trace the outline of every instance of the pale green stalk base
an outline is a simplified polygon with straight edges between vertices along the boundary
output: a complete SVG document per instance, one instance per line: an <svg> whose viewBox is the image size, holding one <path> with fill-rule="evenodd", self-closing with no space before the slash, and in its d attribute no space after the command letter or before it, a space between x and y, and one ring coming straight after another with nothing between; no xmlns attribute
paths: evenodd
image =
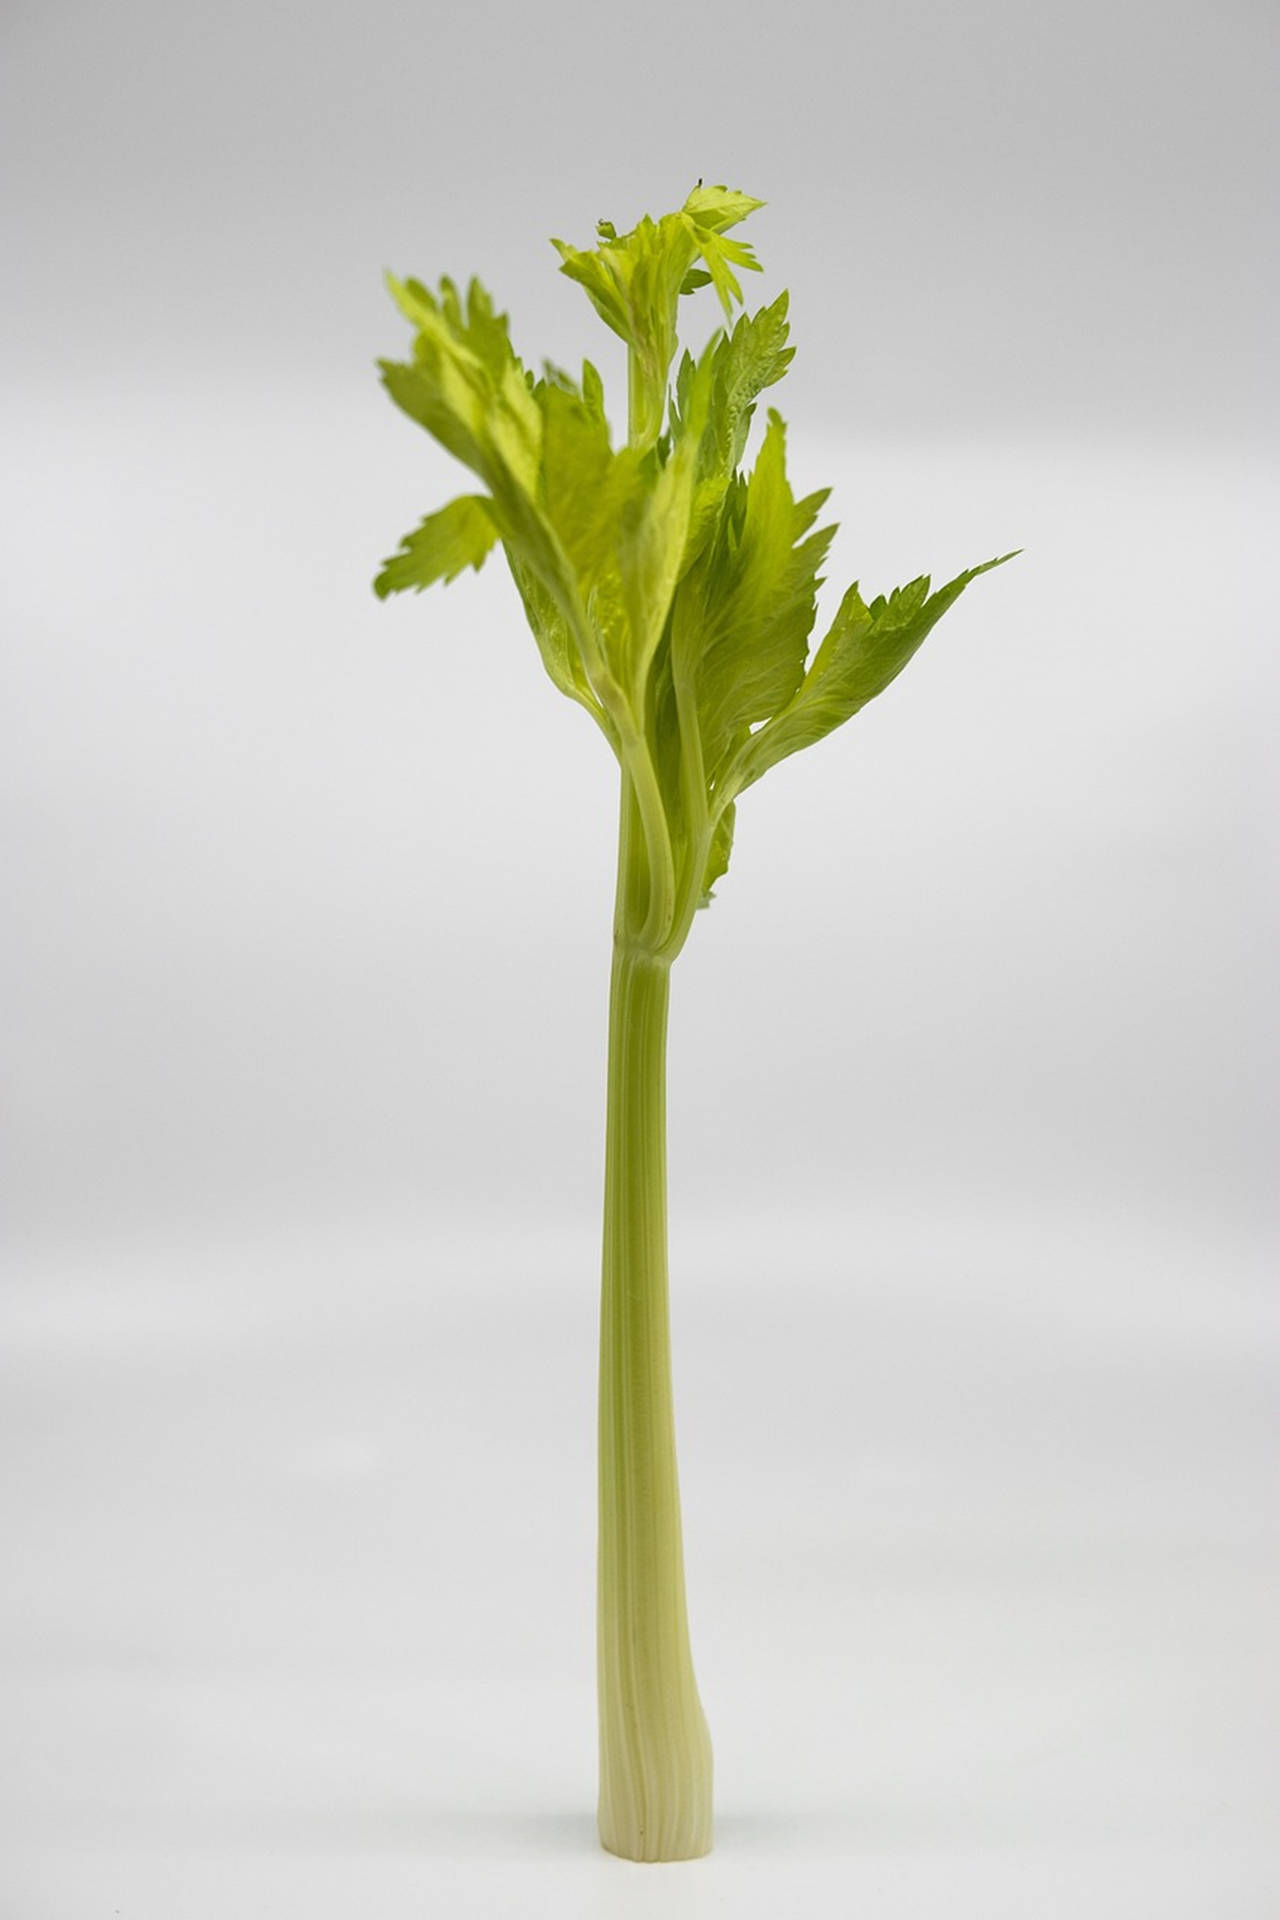
<svg viewBox="0 0 1280 1920"><path fill-rule="evenodd" d="M666 1250L665 1084L669 962L619 939L614 955L610 1010L604 1255L601 1322L598 1641L600 1744L599 1832L605 1849L636 1861L675 1861L705 1855L712 1845L712 1753L692 1666L687 1624L671 1381ZM627 885L627 832L624 818L619 908Z"/></svg>

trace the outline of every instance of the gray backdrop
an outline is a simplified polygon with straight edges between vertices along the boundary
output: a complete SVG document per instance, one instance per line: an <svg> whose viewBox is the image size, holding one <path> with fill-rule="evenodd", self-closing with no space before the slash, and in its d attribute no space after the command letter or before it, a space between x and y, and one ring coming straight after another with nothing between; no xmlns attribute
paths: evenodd
<svg viewBox="0 0 1280 1920"><path fill-rule="evenodd" d="M17 4L0 37L6 286L3 382L4 1380L0 1911L19 1920L212 1920L212 1915L805 1913L1263 1920L1280 1898L1274 1805L1275 1072L1276 11L1257 0L1210 4L597 7ZM734 865L675 972L671 1040L672 1251L678 1400L695 1654L717 1749L721 1840L709 1862L646 1877L594 1852L593 1494L595 1297L616 782L604 745L545 679L502 569L383 607L368 588L378 562L460 475L381 395L371 362L406 343L381 272L483 276L528 359L596 357L619 410L622 357L546 244L677 205L699 174L761 195L751 305L790 286L797 364L779 391L797 486L832 484L840 524L824 604L1023 546L1023 558L975 586L886 698L743 802Z"/></svg>

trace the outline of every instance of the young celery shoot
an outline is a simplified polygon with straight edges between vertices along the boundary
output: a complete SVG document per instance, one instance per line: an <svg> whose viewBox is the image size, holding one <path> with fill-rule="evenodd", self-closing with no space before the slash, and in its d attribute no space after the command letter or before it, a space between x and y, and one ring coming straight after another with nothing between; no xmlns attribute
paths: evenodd
<svg viewBox="0 0 1280 1920"><path fill-rule="evenodd" d="M926 575L868 602L850 585L820 643L810 652L821 572L835 526L819 523L827 489L795 499L787 475L784 421L771 409L750 470L742 465L758 400L789 366L788 294L747 315L738 273L759 268L751 248L729 232L763 203L741 192L698 184L680 209L621 234L602 220L594 249L554 242L562 265L627 349L627 440L614 446L599 372L587 361L576 379L547 363L540 379L524 368L485 289L389 278L390 291L414 334L410 358L378 363L390 398L474 474L480 486L426 517L375 578L379 596L451 580L501 545L549 678L599 726L620 767L620 821L610 1000L599 1399L598 1689L600 1754L599 1833L606 1849L633 1860L671 1861L704 1855L712 1843L712 1752L692 1666L686 1612L669 1347L666 1192L665 1062L670 969L730 861L738 799L779 762L828 734L887 688L971 581L1011 555L967 569L934 592ZM680 299L711 284L727 321L698 356L677 352Z"/></svg>

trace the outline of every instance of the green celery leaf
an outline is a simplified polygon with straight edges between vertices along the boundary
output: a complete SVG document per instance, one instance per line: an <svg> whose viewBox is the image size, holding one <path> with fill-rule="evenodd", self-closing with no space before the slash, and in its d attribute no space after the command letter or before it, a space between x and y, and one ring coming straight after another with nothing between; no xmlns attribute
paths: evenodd
<svg viewBox="0 0 1280 1920"><path fill-rule="evenodd" d="M721 186L704 187L700 181L686 199L683 210L701 226L716 232L721 232L745 219L749 214L762 208L766 203L749 195Z"/></svg>
<svg viewBox="0 0 1280 1920"><path fill-rule="evenodd" d="M583 399L588 411L603 421L606 417L605 411L603 383L599 372L590 361L583 359L582 388Z"/></svg>
<svg viewBox="0 0 1280 1920"><path fill-rule="evenodd" d="M744 242L726 239L712 228L695 227L697 244L708 274L719 296L726 316L731 316L734 304L742 301L741 286L733 270L734 266L754 271L762 270L751 248Z"/></svg>
<svg viewBox="0 0 1280 1920"><path fill-rule="evenodd" d="M464 307L452 282L443 279L438 297L415 280L400 282L388 275L388 285L399 307L417 329L412 363L380 362L384 383L394 401L485 482L492 497L518 516L536 486L540 455L541 416L527 374L511 348L505 318L494 314L490 299L475 279L471 282Z"/></svg>
<svg viewBox="0 0 1280 1920"><path fill-rule="evenodd" d="M619 526L636 491L639 455L626 448L616 454L611 447L608 425L601 412L593 411L576 392L548 384L535 392L543 419L538 502L585 590L606 571L615 557Z"/></svg>
<svg viewBox="0 0 1280 1920"><path fill-rule="evenodd" d="M716 821L710 852L702 883L698 905L700 909L709 906L714 897L713 889L716 882L728 871L735 827L735 804L730 802Z"/></svg>
<svg viewBox="0 0 1280 1920"><path fill-rule="evenodd" d="M784 291L775 302L751 315L742 315L726 339L718 362L712 414L717 453L724 468L731 470L741 461L756 400L765 389L782 378L795 354L787 344L789 295Z"/></svg>
<svg viewBox="0 0 1280 1920"><path fill-rule="evenodd" d="M866 606L855 584L849 589L795 696L771 721L751 736L731 772L732 791L739 793L784 758L825 736L882 692L906 666L934 626L972 580L1016 556L1010 552L963 572L932 595L925 575Z"/></svg>
<svg viewBox="0 0 1280 1920"><path fill-rule="evenodd" d="M507 547L508 563L547 673L559 690L586 708L596 720L617 752L616 731L591 690L575 637L563 612L536 572L521 560L517 552Z"/></svg>
<svg viewBox="0 0 1280 1920"><path fill-rule="evenodd" d="M373 585L380 598L408 589L421 590L441 579L448 584L468 566L479 570L499 536L485 500L477 496L462 496L428 517L402 541L400 551L385 562Z"/></svg>
<svg viewBox="0 0 1280 1920"><path fill-rule="evenodd" d="M622 535L618 553L629 631L628 681L640 703L649 669L661 641L684 564L690 528L699 453L708 418L714 370L714 348L710 345L696 365L688 390L687 413L665 463L658 467L647 489L642 509Z"/></svg>
<svg viewBox="0 0 1280 1920"><path fill-rule="evenodd" d="M785 427L779 415L771 410L766 435L750 478L736 476L729 485L715 537L682 581L675 601L671 641L676 675L695 689L701 757L708 790L713 792L725 768L746 741L750 729L771 718L787 705L801 685L823 559L835 528L810 531L827 493L795 501L785 471Z"/></svg>
<svg viewBox="0 0 1280 1920"><path fill-rule="evenodd" d="M774 303L750 316L743 314L729 334L721 337L716 348L716 370L708 429L703 442L686 565L696 558L714 527L731 477L742 459L758 397L769 386L782 379L795 353L788 343L788 296L785 291ZM685 403L685 389L692 364L687 352L678 370L673 416L678 420Z"/></svg>
<svg viewBox="0 0 1280 1920"><path fill-rule="evenodd" d="M633 351L636 363L633 396L633 438L642 448L654 445L662 431L669 372L677 345L677 308L680 294L713 282L727 314L742 294L734 268L759 269L750 247L724 237L725 231L764 203L721 187L697 187L681 209L656 221L646 215L630 232L619 235L608 221L598 225L599 246L582 251L559 239L551 241L561 258L561 271L583 288L603 320Z"/></svg>

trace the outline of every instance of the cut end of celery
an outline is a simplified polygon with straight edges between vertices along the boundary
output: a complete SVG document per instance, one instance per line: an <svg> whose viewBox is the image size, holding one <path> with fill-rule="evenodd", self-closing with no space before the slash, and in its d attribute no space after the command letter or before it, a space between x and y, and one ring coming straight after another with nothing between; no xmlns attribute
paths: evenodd
<svg viewBox="0 0 1280 1920"><path fill-rule="evenodd" d="M686 1756L692 1765L678 1769L681 1778L668 1780L643 1815L634 1800L634 1781L628 1781L615 1796L607 1779L603 1780L597 1821L603 1849L619 1857L642 1863L679 1862L709 1855L713 1847L712 1780L710 1745L703 1726L699 1753Z"/></svg>

